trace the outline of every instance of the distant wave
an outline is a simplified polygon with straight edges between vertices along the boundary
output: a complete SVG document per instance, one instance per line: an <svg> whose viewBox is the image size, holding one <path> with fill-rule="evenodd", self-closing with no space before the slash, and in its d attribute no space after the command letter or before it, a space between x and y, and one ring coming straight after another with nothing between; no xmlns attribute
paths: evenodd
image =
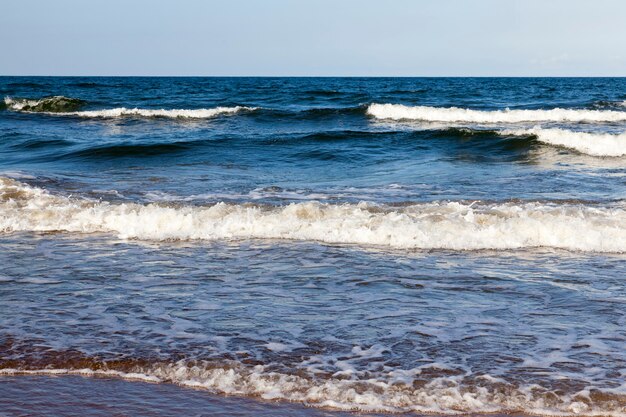
<svg viewBox="0 0 626 417"><path fill-rule="evenodd" d="M431 123L424 126L424 129L459 135L485 134L490 135L533 137L542 143L569 148L588 155L615 157L626 156L626 133L617 134L582 132L567 129L536 126L531 128L512 128L511 124L535 122L609 122L626 121L626 111L577 110L573 109L529 110L506 110L482 111L452 107L446 108L419 106L412 107L392 104L371 104L366 113L380 119L421 121ZM487 129L484 125L491 126L500 124L494 128Z"/></svg>
<svg viewBox="0 0 626 417"><path fill-rule="evenodd" d="M477 110L453 107L407 106L399 104L371 104L367 109L367 114L378 119L399 120L415 120L431 122L448 122L491 123L549 122L605 122L626 121L626 111L600 110L570 109L557 108L546 110L495 110L491 111Z"/></svg>
<svg viewBox="0 0 626 417"><path fill-rule="evenodd" d="M196 119L202 119L211 118L225 114L233 114L244 111L253 111L257 109L253 107L236 106L232 107L220 107L200 109L152 109L130 108L122 107L109 109L77 111L77 109L81 107L85 104L82 100L60 96L56 96L39 99L21 99L6 97L4 101L6 108L14 111L29 112L56 115L74 116L84 118L108 118L131 117L143 117L150 118L154 117Z"/></svg>
<svg viewBox="0 0 626 417"><path fill-rule="evenodd" d="M13 111L50 114L58 114L88 118L145 117L182 118L209 118L224 114L232 114L240 112L261 110L257 113L261 116L268 116L272 118L307 118L316 119L339 115L363 115L368 107L364 105L341 107L314 107L298 109L279 109L242 106L220 107L196 109L153 109L120 107L104 109L78 111L88 103L79 99L61 96L52 96L38 99L5 97L4 102L0 103L5 108Z"/></svg>
<svg viewBox="0 0 626 417"><path fill-rule="evenodd" d="M537 127L529 129L505 129L500 132L501 135L526 136L531 136L536 137L538 141L552 145L566 147L589 155L598 156L608 156L613 157L626 156L626 133L616 134L609 134L578 132L565 129L551 128L549 129Z"/></svg>
<svg viewBox="0 0 626 417"><path fill-rule="evenodd" d="M71 112L76 110L83 106L85 102L79 99L61 96L52 96L38 99L20 98L5 97L4 104L6 108L15 111L32 112L55 113Z"/></svg>
<svg viewBox="0 0 626 417"><path fill-rule="evenodd" d="M547 247L583 251L608 252L626 252L626 206L602 207L579 204L553 204L534 202L488 204L484 203L440 202L416 204L399 207L367 204L323 204L315 202L295 203L283 206L256 206L220 203L202 207L194 206L172 207L154 204L116 204L52 195L45 190L6 178L0 178L0 231L71 232L87 233L100 232L116 233L119 237L152 240L280 239L315 241L338 244L374 245L405 249L439 249L466 250Z"/></svg>
<svg viewBox="0 0 626 417"><path fill-rule="evenodd" d="M172 118L195 119L203 119L212 118L221 115L238 113L244 111L252 111L256 109L251 107L236 106L234 107L219 107L203 109L150 109L128 108L123 107L110 109L64 113L64 114L87 118L116 118L128 116L133 117L145 117L150 118L155 117Z"/></svg>

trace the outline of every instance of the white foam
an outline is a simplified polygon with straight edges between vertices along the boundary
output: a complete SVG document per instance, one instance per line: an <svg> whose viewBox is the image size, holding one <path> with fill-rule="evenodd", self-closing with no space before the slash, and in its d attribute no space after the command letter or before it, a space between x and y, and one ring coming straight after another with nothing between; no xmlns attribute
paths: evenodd
<svg viewBox="0 0 626 417"><path fill-rule="evenodd" d="M539 141L550 145L561 146L576 150L583 153L595 156L609 156L613 157L626 156L626 133L617 134L577 132L564 129L552 128L548 129L539 127L535 127L531 129L507 129L500 132L504 135L511 135L524 136L531 135L536 136Z"/></svg>
<svg viewBox="0 0 626 417"><path fill-rule="evenodd" d="M565 109L557 108L546 110L500 110L488 111L476 110L454 107L407 106L398 104L371 104L367 110L367 114L379 119L398 120L415 120L431 122L464 122L488 124L493 123L547 122L603 122L626 121L626 111L610 111L575 109Z"/></svg>
<svg viewBox="0 0 626 417"><path fill-rule="evenodd" d="M508 202L495 204L452 202L432 202L399 207L363 203L355 204L324 204L317 202L294 203L282 206L258 206L220 203L205 207L191 206L170 207L156 204L110 203L52 195L43 189L30 186L8 178L0 178L0 231L54 231L88 233L101 232L116 233L119 237L149 240L282 239L314 241L341 244L375 245L406 249L441 249L464 250L546 247L585 251L610 252L626 252L626 206L621 203L606 207L580 204L516 203Z"/></svg>
<svg viewBox="0 0 626 417"><path fill-rule="evenodd" d="M63 116L73 116L87 118L108 118L131 117L149 117L178 118L201 119L212 118L220 115L233 114L245 111L253 111L257 109L256 107L235 106L233 107L221 107L197 109L152 109L130 108L123 107L98 110L74 111L62 112L36 111L36 113ZM6 106L13 111L32 112L27 109L35 107L47 101L52 101L66 98L62 96L56 96L37 100L31 99L16 99L9 97L5 97L4 101Z"/></svg>
<svg viewBox="0 0 626 417"><path fill-rule="evenodd" d="M573 393L566 394L536 385L516 386L506 382L482 378L479 384L464 380L464 376L436 377L424 384L414 385L413 380L421 374L420 370L404 372L405 383L392 376L359 380L336 378L321 379L272 371L263 366L246 367L234 362L226 366L217 366L195 362L189 365L182 361L176 363L166 363L134 369L129 372L101 369L0 369L0 375L15 375L24 374L100 376L114 377L155 383L166 382L227 395L249 396L271 400L281 400L302 403L310 406L369 412L408 412L445 414L490 413L522 413L530 415L569 416L626 416L626 412L618 400L594 401L589 394L589 388ZM606 394L617 395L607 389Z"/></svg>
<svg viewBox="0 0 626 417"><path fill-rule="evenodd" d="M226 114L233 114L244 111L252 111L256 109L252 107L234 106L236 107L221 107L201 109L155 109L123 108L125 107L100 110L57 113L46 113L48 114L76 116L86 118L115 118L132 116L137 117L153 117L176 118L204 119Z"/></svg>
<svg viewBox="0 0 626 417"><path fill-rule="evenodd" d="M25 99L15 99L8 96L4 98L4 102L7 108L17 111L21 110L25 107L32 107L36 106L41 103L41 100ZM61 98L61 96L57 96L55 97Z"/></svg>

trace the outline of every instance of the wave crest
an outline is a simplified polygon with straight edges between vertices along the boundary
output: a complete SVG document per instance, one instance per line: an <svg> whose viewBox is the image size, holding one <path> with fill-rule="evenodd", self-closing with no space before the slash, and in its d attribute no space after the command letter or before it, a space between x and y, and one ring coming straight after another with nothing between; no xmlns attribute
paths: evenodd
<svg viewBox="0 0 626 417"><path fill-rule="evenodd" d="M86 103L84 101L76 98L61 96L52 96L39 99L17 98L5 97L4 104L6 108L15 111L31 112L54 113L64 113L76 111Z"/></svg>
<svg viewBox="0 0 626 417"><path fill-rule="evenodd" d="M221 107L197 109L152 109L130 108L122 107L109 109L76 111L86 103L79 99L60 96L56 96L39 99L22 99L7 97L3 100L7 109L15 111L56 115L73 116L85 118L105 118L138 117L154 118L158 117L167 118L204 119L215 117L219 115L230 114L246 111L253 111L257 109L256 107L235 106L233 107Z"/></svg>
<svg viewBox="0 0 626 417"><path fill-rule="evenodd" d="M626 207L621 203L606 207L578 204L565 204L530 202L490 204L486 203L438 202L415 204L400 207L365 203L353 204L324 204L316 202L293 203L285 206L260 206L218 203L210 206L167 206L155 204L118 204L52 195L45 190L2 177L0 181L0 231L53 231L87 233L101 232L117 234L121 238L158 240L277 239L315 241L336 244L372 245L403 249L447 249L454 250L509 249L544 247L583 251L608 252L626 252Z"/></svg>
<svg viewBox="0 0 626 417"><path fill-rule="evenodd" d="M367 114L378 119L398 120L415 120L431 122L459 122L482 123L486 124L493 123L547 122L605 122L626 121L626 111L565 109L557 108L546 110L500 110L488 111L476 110L454 107L407 106L398 104L371 104L367 109Z"/></svg>
<svg viewBox="0 0 626 417"><path fill-rule="evenodd" d="M577 132L565 129L551 128L549 129L537 127L530 129L508 129L500 132L501 135L524 136L534 136L541 142L552 145L566 147L588 155L616 157L626 156L626 133L616 134L605 134L597 133Z"/></svg>
<svg viewBox="0 0 626 417"><path fill-rule="evenodd" d="M65 114L86 118L116 118L123 117L170 118L193 119L203 119L212 118L220 115L233 114L245 111L253 111L257 109L252 107L234 106L236 107L220 107L201 109L151 109L129 108L122 107L118 108L99 110L74 112Z"/></svg>

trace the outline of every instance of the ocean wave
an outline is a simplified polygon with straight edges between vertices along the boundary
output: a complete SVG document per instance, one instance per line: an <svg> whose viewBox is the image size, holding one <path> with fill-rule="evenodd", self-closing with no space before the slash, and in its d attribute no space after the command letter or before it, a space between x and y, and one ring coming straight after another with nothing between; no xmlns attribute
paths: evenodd
<svg viewBox="0 0 626 417"><path fill-rule="evenodd" d="M152 109L130 108L123 107L97 110L76 111L86 103L79 99L60 96L55 96L38 99L21 99L6 97L4 102L7 109L15 111L55 115L74 116L84 118L110 118L131 117L200 119L212 118L220 115L231 114L246 111L253 111L258 108L252 107L238 106L230 107L221 107L197 109Z"/></svg>
<svg viewBox="0 0 626 417"><path fill-rule="evenodd" d="M505 129L500 132L501 135L526 136L532 136L542 143L569 148L585 154L596 156L606 156L613 157L626 156L626 133L617 134L577 132L565 129L535 127L530 129Z"/></svg>
<svg viewBox="0 0 626 417"><path fill-rule="evenodd" d="M63 114L86 118L117 118L122 117L171 118L194 119L203 119L212 118L221 115L233 114L245 111L253 111L257 109L253 107L234 106L236 107L220 107L201 109L151 109L129 108L124 107L100 110L72 112Z"/></svg>
<svg viewBox="0 0 626 417"><path fill-rule="evenodd" d="M182 360L175 362L150 362L130 359L104 362L87 358L78 357L53 365L0 368L0 375L70 375L110 377L155 383L171 383L196 389L204 389L214 393L302 403L309 406L368 412L410 412L440 414L495 413L521 413L531 415L566 416L626 416L626 386L610 389L588 387L576 390L553 389L536 384L519 384L485 374L472 377L461 375L434 364L406 370L396 369L366 379L350 378L340 375L314 376L305 371L294 373L273 370L267 365L246 366L236 361L222 361Z"/></svg>
<svg viewBox="0 0 626 417"><path fill-rule="evenodd" d="M39 99L19 98L5 97L4 102L5 107L10 110L27 112L50 113L63 113L72 112L83 106L86 103L82 100L75 98L60 96L52 96Z"/></svg>
<svg viewBox="0 0 626 417"><path fill-rule="evenodd" d="M280 206L261 206L219 203L208 206L170 206L155 204L118 204L54 195L45 190L4 177L0 181L0 231L7 232L27 231L40 232L114 233L121 238L162 241L168 240L273 239L316 241L333 244L350 244L407 249L448 249L452 250L509 249L544 247L596 252L626 252L626 208L623 203L615 203L612 207L569 203L512 202L494 203L437 202L395 206L364 203L354 204L325 204L317 202L303 202Z"/></svg>
<svg viewBox="0 0 626 417"><path fill-rule="evenodd" d="M377 119L398 120L415 120L431 122L484 123L482 124L501 123L542 122L607 122L626 121L626 111L570 109L557 108L546 110L500 110L488 111L451 107L409 106L397 104L371 104L367 109L367 114Z"/></svg>

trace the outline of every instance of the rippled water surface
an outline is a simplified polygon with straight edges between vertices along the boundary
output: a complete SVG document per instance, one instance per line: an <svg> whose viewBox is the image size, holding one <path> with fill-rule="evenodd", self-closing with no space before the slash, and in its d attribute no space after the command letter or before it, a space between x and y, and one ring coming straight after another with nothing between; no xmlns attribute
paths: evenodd
<svg viewBox="0 0 626 417"><path fill-rule="evenodd" d="M86 415L172 415L187 409L189 415L341 415L345 412L425 414L626 415L626 80L618 79L64 78L2 77L0 85L0 213L0 391L0 407L9 414Z"/></svg>

